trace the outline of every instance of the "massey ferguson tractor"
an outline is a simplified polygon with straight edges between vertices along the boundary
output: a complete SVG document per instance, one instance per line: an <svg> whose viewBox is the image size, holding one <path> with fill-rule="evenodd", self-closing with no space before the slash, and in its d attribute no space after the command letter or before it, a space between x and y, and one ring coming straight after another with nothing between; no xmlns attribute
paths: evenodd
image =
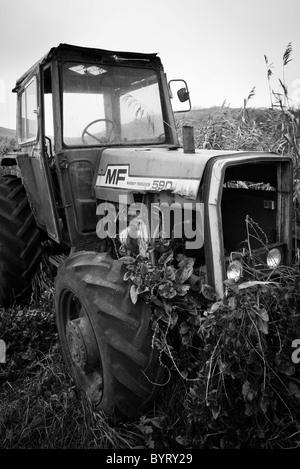
<svg viewBox="0 0 300 469"><path fill-rule="evenodd" d="M153 311L160 304L170 304L173 297L191 297L200 304L206 291L214 302L226 295L227 282L246 282L258 274L270 278L279 266L291 264L292 186L292 163L289 158L266 152L237 152L194 149L187 127L181 148L173 112L177 109L190 110L189 93L185 82L180 80L168 81L158 55L104 50L61 44L51 50L16 82L18 150L2 157L2 166L16 165L17 176L11 174L0 176L0 304L6 306L30 297L32 279L40 262L44 243L52 242L51 262L58 268L55 283L55 313L61 348L68 371L95 408L101 408L109 415L119 415L131 418L143 413L166 380L164 365L154 340Z"/></svg>

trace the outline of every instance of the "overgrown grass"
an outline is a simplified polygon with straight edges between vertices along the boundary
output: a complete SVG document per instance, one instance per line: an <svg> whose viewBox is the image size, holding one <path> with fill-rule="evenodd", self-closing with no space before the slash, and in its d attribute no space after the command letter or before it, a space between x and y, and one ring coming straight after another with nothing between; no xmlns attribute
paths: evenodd
<svg viewBox="0 0 300 469"><path fill-rule="evenodd" d="M178 318L170 334L166 335L165 324L160 324L164 347L168 344L168 356L171 349L173 362L166 360L172 377L157 399L151 412L134 422L114 424L99 412L93 412L83 396L79 395L64 366L57 338L53 307L53 288L49 279L49 266L45 258L35 279L35 287L31 302L27 307L15 306L1 312L1 336L7 343L7 364L0 364L0 448L87 448L115 449L150 448L156 449L179 448L293 448L299 446L300 423L299 405L300 397L300 367L292 363L292 341L300 337L300 272L298 267L283 271L276 284L255 285L241 290L230 284L227 297L221 302L206 301L197 313L186 304L181 309L177 307ZM182 337L180 348L173 340L173 333Z"/></svg>

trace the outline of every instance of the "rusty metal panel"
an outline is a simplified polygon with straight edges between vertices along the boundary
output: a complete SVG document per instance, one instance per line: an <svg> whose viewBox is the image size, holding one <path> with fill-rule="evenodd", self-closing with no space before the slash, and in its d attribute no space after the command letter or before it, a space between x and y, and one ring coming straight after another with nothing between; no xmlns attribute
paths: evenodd
<svg viewBox="0 0 300 469"><path fill-rule="evenodd" d="M46 172L44 163L41 157L39 150L33 148L30 156L26 153L19 153L17 157L18 163L21 170L22 180L27 193L30 204L37 223L39 227L47 231L48 235L58 243L60 240L60 233L58 227L57 215L55 211L55 204L51 192L48 179Z"/></svg>
<svg viewBox="0 0 300 469"><path fill-rule="evenodd" d="M71 149L55 154L56 168L64 212L66 220L66 228L68 239L65 241L72 246L90 243L97 242L98 238L96 234L96 202L94 190L94 179L97 166L101 151L97 149L86 148L88 149Z"/></svg>

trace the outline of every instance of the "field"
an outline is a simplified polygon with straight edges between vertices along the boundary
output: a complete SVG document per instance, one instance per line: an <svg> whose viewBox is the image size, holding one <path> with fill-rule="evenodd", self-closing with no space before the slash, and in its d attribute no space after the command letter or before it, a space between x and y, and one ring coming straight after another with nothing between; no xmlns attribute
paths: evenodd
<svg viewBox="0 0 300 469"><path fill-rule="evenodd" d="M300 219L299 202L299 154L300 128L298 111L242 108L236 109L225 106L220 108L196 109L184 115L179 114L176 119L180 140L182 125L194 125L196 147L209 149L262 150L291 155L294 162L294 225L295 254L293 267L283 268L276 284L257 285L240 291L231 286L228 296L217 305L208 300L203 307L203 319L200 324L192 321L188 311L183 311L177 325L182 340L179 349L175 346L168 364L169 378L149 412L136 421L114 424L102 413L93 411L83 397L79 395L63 365L53 312L53 282L55 274L45 254L34 280L30 304L0 310L0 337L7 343L7 362L0 365L0 448L136 449L146 448L155 450L225 448L264 448L269 449L300 448L300 367L295 340L300 339L300 277L298 243ZM0 134L3 152L15 144L5 132ZM197 334L197 354L191 346L191 340ZM162 331L161 340L174 340Z"/></svg>

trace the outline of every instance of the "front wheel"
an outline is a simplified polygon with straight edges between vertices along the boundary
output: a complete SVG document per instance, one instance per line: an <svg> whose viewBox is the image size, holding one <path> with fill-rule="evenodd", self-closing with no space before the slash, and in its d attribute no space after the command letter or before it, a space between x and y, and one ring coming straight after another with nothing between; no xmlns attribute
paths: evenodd
<svg viewBox="0 0 300 469"><path fill-rule="evenodd" d="M56 280L55 293L56 320L64 359L70 374L95 408L102 408L107 415L119 418L135 418L142 414L152 402L163 379L163 371L159 363L158 351L152 347L152 333L150 323L151 312L149 307L141 301L134 306L129 297L127 283L123 282L122 266L118 261L114 261L108 254L100 254L93 252L81 252L70 257L60 266Z"/></svg>

